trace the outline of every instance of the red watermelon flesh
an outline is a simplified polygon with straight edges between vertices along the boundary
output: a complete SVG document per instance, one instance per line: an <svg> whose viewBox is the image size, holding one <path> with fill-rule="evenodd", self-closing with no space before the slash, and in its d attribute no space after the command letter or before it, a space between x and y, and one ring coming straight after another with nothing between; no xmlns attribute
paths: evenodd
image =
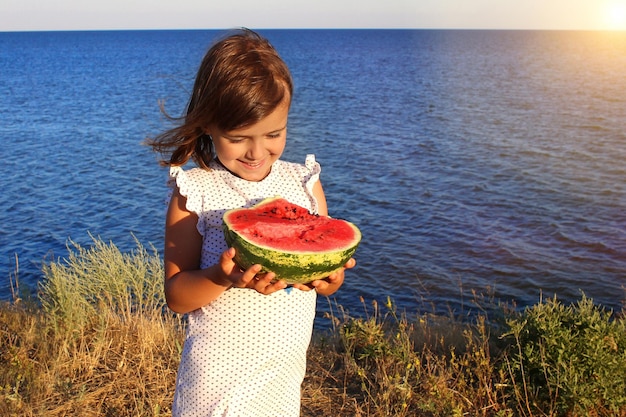
<svg viewBox="0 0 626 417"><path fill-rule="evenodd" d="M240 211L232 214L228 217L228 222L233 230L250 241L265 246L270 246L276 250L283 250L291 252L316 252L333 250L344 245L346 241L354 238L354 230L346 221L311 214L305 209L299 206L286 211L283 207L272 206L265 210L261 207L260 209Z"/></svg>

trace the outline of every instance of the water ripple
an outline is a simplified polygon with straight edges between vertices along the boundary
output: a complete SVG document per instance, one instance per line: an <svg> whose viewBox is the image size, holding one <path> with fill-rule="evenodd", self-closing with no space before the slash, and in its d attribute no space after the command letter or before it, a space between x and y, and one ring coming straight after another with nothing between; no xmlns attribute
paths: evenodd
<svg viewBox="0 0 626 417"><path fill-rule="evenodd" d="M578 298L580 291L616 309L626 297L626 161L625 100L626 36L571 32L425 31L321 31L267 31L292 70L296 84L286 159L303 162L306 153L317 153L331 214L357 223L365 236L357 254L357 267L349 273L336 301L354 311L362 310L358 295L370 300L391 295L402 308L465 312L474 289L523 306L555 293L566 299ZM4 186L0 201L5 209L0 215L1 270L8 277L18 254L22 283L36 285L42 261L65 256L68 237L88 245L90 232L125 248L135 247L132 234L161 248L166 175L140 141L166 127L156 102L165 97L167 110L176 115L182 111L197 63L214 33L201 31L54 33L0 33L0 104ZM0 281L0 295L10 296L8 284Z"/></svg>

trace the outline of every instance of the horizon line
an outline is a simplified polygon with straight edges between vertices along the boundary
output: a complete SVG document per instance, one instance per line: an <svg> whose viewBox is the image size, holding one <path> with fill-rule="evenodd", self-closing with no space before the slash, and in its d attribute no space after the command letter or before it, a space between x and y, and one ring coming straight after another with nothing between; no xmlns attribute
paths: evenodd
<svg viewBox="0 0 626 417"><path fill-rule="evenodd" d="M278 30L370 30L374 31L377 30L404 30L427 31L431 30L436 31L525 31L529 32L533 31L568 32L626 32L626 29L572 28L496 28L462 27L455 28L449 27L343 27L248 27L249 29L257 31ZM197 28L191 27L189 28L55 28L33 29L10 29L6 30L0 29L0 33L22 33L45 32L104 32L127 31L220 31L236 30L243 27Z"/></svg>

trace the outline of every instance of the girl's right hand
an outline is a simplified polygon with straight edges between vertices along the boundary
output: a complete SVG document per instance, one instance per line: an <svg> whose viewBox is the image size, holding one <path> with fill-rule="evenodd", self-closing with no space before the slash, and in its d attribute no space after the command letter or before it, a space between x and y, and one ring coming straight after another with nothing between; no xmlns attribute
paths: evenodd
<svg viewBox="0 0 626 417"><path fill-rule="evenodd" d="M229 248L220 257L219 267L221 274L220 280L233 287L254 289L260 293L267 295L280 290L284 289L287 285L284 280L274 281L276 275L271 272L260 275L258 273L262 270L262 266L258 264L253 265L243 272L234 261L235 252L235 248Z"/></svg>

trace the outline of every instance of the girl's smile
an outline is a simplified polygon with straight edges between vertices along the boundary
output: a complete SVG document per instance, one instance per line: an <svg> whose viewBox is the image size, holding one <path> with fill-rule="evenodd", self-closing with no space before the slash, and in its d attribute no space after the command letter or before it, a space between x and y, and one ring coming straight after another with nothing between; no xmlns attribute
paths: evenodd
<svg viewBox="0 0 626 417"><path fill-rule="evenodd" d="M287 96L280 105L270 114L258 122L246 127L229 131L224 131L216 127L210 128L207 132L212 138L217 158L221 164L235 175L249 181L261 181L268 175L274 162L279 159L283 152L286 144L287 123L290 100Z"/></svg>

